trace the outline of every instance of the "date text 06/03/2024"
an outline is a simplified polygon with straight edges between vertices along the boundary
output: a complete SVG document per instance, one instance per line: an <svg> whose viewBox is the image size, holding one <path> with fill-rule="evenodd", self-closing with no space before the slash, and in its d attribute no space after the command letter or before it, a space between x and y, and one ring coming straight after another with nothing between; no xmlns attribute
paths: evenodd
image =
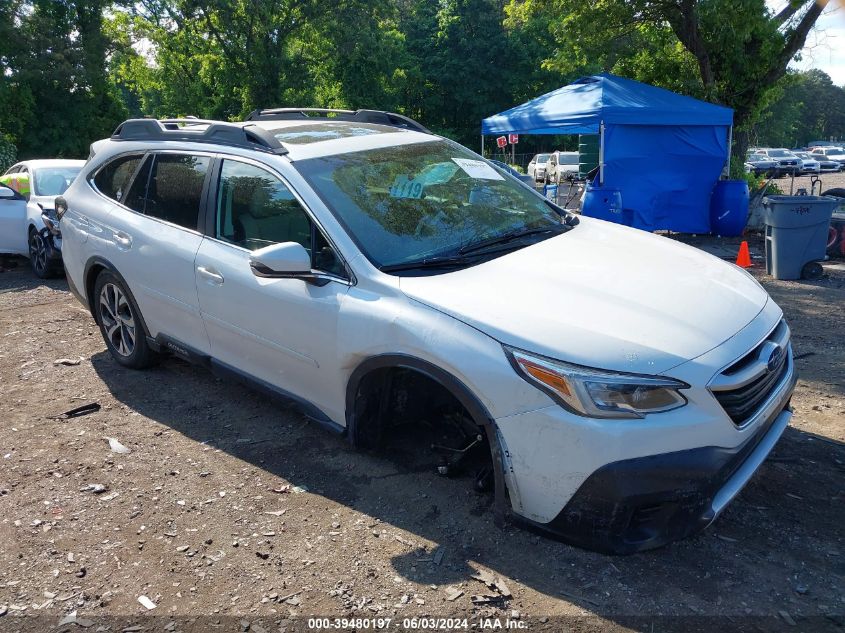
<svg viewBox="0 0 845 633"><path fill-rule="evenodd" d="M402 630L466 630L470 628L481 630L511 630L528 629L528 623L520 619L504 618L483 618L471 624L467 618L451 618L419 617L405 618L400 621L392 618L362 618L309 618L307 623L309 629L340 630L385 630L394 628Z"/></svg>

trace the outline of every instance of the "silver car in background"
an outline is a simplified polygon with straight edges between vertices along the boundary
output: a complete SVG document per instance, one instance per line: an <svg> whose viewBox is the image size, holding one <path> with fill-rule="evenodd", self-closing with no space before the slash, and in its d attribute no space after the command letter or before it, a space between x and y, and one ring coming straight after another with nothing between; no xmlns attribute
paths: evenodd
<svg viewBox="0 0 845 633"><path fill-rule="evenodd" d="M821 166L818 160L807 152L801 151L795 151L795 155L801 160L802 164L801 173L806 174L818 174L821 170Z"/></svg>

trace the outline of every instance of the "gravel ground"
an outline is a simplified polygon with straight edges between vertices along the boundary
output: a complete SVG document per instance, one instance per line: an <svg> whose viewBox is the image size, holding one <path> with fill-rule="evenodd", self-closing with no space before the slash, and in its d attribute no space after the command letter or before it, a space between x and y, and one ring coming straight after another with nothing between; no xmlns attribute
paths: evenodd
<svg viewBox="0 0 845 633"><path fill-rule="evenodd" d="M845 622L843 474L845 459L845 342L842 325L845 273L834 268L818 282L774 281L753 270L790 319L801 378L793 400L796 413L791 427L755 478L713 526L691 539L630 557L609 557L574 548L514 527L495 528L489 496L472 493L470 482L417 471L388 456L360 454L287 407L172 358L146 373L123 369L109 358L93 320L67 292L65 280L41 282L20 261L19 268L0 274L0 632L16 630L156 630L275 631L308 630L308 616L390 618L392 630L406 618L432 616L466 618L468 628L483 628L485 616L536 630L608 631L735 630L841 631ZM103 408L85 417L53 419L56 414L95 401ZM471 577L483 571L508 585L510 599ZM471 595L499 596L494 604L474 605ZM107 438L117 439L130 452L113 452ZM724 249L735 252L735 242L721 242ZM54 628L73 612L76 620Z"/></svg>
<svg viewBox="0 0 845 633"><path fill-rule="evenodd" d="M835 173L828 173L820 174L819 178L821 185L820 191L817 184L816 186L815 193L824 192L833 188L845 188L845 171ZM802 176L794 178L794 191L796 194L799 188L805 188L808 192L811 190L812 180L812 176ZM792 183L791 177L784 176L773 180L774 183L778 185L785 194L789 194Z"/></svg>

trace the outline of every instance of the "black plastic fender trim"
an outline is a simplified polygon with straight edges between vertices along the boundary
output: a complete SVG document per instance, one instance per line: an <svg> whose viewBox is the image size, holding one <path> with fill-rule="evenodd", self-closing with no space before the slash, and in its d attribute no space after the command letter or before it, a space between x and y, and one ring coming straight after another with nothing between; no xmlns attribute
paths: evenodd
<svg viewBox="0 0 845 633"><path fill-rule="evenodd" d="M126 280L112 263L105 259L99 256L92 256L86 263L83 275L83 281L86 289L85 293L87 300L87 305L92 316L99 326L99 322L95 308L95 298L92 296L88 296L88 279L91 269L95 266L101 266L116 276L124 287L137 313L145 336L149 339L150 333L130 286Z"/></svg>
<svg viewBox="0 0 845 633"><path fill-rule="evenodd" d="M355 411L355 402L361 382L365 376L374 370L392 368L412 369L433 380L448 390L466 409L476 424L484 428L490 447L494 473L494 522L497 527L503 527L508 510L506 500L506 487L504 475L504 459L494 418L469 388L459 379L447 371L428 361L406 354L384 354L368 358L360 363L352 373L347 384L346 395L346 428L350 442L357 448L358 420Z"/></svg>

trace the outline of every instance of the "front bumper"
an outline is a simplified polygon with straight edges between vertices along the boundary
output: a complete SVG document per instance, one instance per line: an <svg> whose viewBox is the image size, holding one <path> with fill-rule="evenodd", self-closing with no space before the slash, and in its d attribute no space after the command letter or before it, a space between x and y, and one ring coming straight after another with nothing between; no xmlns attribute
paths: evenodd
<svg viewBox="0 0 845 633"><path fill-rule="evenodd" d="M710 446L617 461L606 465L593 472L581 485L560 513L546 524L525 520L528 525L575 545L610 554L628 554L661 546L669 542L687 537L707 527L742 489L765 460L783 433L793 414L788 404L796 383L796 375L793 366L759 411L754 433L741 444L733 448Z"/></svg>
<svg viewBox="0 0 845 633"><path fill-rule="evenodd" d="M44 241L46 247L48 260L51 262L60 262L62 259L62 255L61 251L62 241L61 234L56 235L50 232L49 228L43 228L40 232L41 236Z"/></svg>

